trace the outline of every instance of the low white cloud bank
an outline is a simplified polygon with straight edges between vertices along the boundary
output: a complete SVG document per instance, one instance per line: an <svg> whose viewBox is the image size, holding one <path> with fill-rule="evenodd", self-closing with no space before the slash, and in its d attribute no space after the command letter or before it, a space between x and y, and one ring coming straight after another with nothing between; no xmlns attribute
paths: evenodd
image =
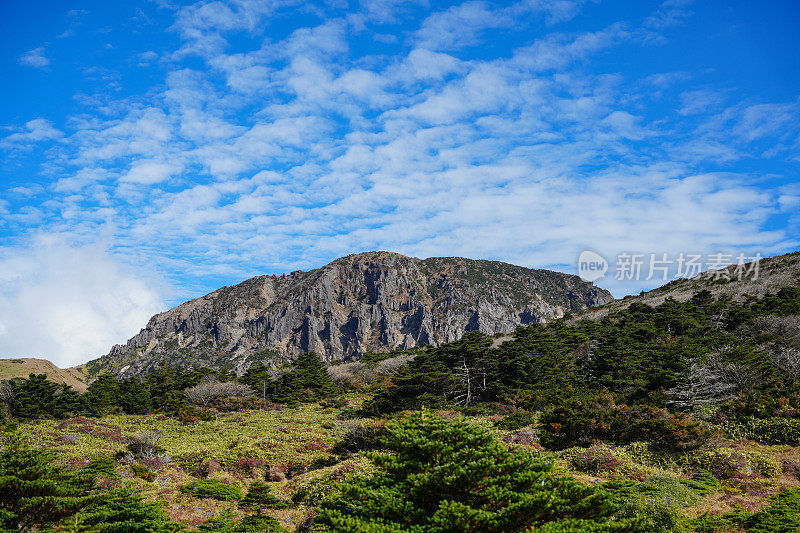
<svg viewBox="0 0 800 533"><path fill-rule="evenodd" d="M152 315L164 308L159 284L127 268L100 245L71 246L62 239L52 236L38 236L26 246L0 249L0 357L36 357L48 359L60 367L74 366L107 353L113 344L123 342L141 329Z"/></svg>

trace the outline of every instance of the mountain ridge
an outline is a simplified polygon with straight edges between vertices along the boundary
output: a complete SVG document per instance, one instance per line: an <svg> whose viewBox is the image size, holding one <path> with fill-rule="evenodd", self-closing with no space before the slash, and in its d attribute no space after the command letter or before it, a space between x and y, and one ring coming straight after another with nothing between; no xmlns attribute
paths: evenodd
<svg viewBox="0 0 800 533"><path fill-rule="evenodd" d="M610 293L573 275L524 267L502 262L452 257L414 258L391 252L378 251L347 255L317 269L280 275L259 275L232 286L226 286L152 317L143 331L86 366L92 372L108 371L128 375L149 371L161 364L220 366L240 371L255 360L292 358L312 350L327 361L356 358L369 351L385 351L398 348L407 349L422 344L440 344L458 339L467 331L478 330L488 334L506 333L521 325L548 321L614 300Z"/></svg>

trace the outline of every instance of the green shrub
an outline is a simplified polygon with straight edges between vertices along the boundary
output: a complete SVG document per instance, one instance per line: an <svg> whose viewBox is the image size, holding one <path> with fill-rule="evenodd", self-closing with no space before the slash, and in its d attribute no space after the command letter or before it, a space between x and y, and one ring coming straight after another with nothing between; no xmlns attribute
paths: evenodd
<svg viewBox="0 0 800 533"><path fill-rule="evenodd" d="M714 516L705 515L688 521L687 525L691 530L704 533L718 533L743 530L749 533L795 533L800 530L800 488L794 487L779 493L770 500L770 505L755 513L735 512Z"/></svg>
<svg viewBox="0 0 800 533"><path fill-rule="evenodd" d="M450 422L423 412L389 425L386 446L389 453L365 452L366 456L375 463L379 471L371 477L361 477L340 485L340 492L322 504L319 517L322 524L335 532L368 531L455 531L471 532L520 531L535 528L539 531L579 532L637 531L636 519L620 520L615 516L618 508L607 493L582 485L573 479L552 473L552 463L522 450L505 447L489 430L460 419Z"/></svg>
<svg viewBox="0 0 800 533"><path fill-rule="evenodd" d="M717 492L721 487L719 480L709 471L703 469L699 469L695 471L690 479L683 480L682 483L700 496L711 494Z"/></svg>
<svg viewBox="0 0 800 533"><path fill-rule="evenodd" d="M514 431L536 423L538 418L536 414L526 411L518 411L505 417L495 424L498 429Z"/></svg>
<svg viewBox="0 0 800 533"><path fill-rule="evenodd" d="M109 478L112 478L116 476L116 472L114 459L109 456L101 456L90 463L86 468L86 470L96 475L102 475Z"/></svg>
<svg viewBox="0 0 800 533"><path fill-rule="evenodd" d="M611 493L621 505L620 517L633 517L642 521L643 530L656 533L666 533L676 531L680 526L682 519L681 509L698 502L698 496L673 476L660 474L651 476L641 483L622 478L613 479L600 486Z"/></svg>
<svg viewBox="0 0 800 533"><path fill-rule="evenodd" d="M183 530L182 525L171 521L158 502L146 501L132 486L99 493L90 506L84 509L75 516L65 521L65 527L59 528L58 531L88 533L173 533Z"/></svg>
<svg viewBox="0 0 800 533"><path fill-rule="evenodd" d="M198 498L211 498L222 501L241 499L243 495L240 489L233 485L227 484L215 479L207 479L203 480L195 480L182 487L181 491L192 495Z"/></svg>
<svg viewBox="0 0 800 533"><path fill-rule="evenodd" d="M697 494L685 485L677 478L671 475L659 474L648 478L637 486L637 491L648 499L660 499L667 505L673 507L686 507L692 505L700 499Z"/></svg>
<svg viewBox="0 0 800 533"><path fill-rule="evenodd" d="M800 488L795 487L782 492L772 498L770 505L744 521L748 532L757 533L792 533L800 531Z"/></svg>
<svg viewBox="0 0 800 533"><path fill-rule="evenodd" d="M800 419L792 419L776 417L754 420L751 426L751 434L754 439L766 444L777 445L787 445L796 446L800 445Z"/></svg>
<svg viewBox="0 0 800 533"><path fill-rule="evenodd" d="M31 447L19 434L0 434L1 441L0 446L0 531L33 531L53 525L73 515L93 501L93 497L90 493L95 483L94 473L84 470L76 471L59 466L55 461L56 456L52 453Z"/></svg>
<svg viewBox="0 0 800 533"><path fill-rule="evenodd" d="M220 516L210 519L198 527L198 532L219 533L287 533L287 530L281 526L278 520L272 517L264 516L250 516L244 517L241 521L237 521L235 517L231 511L227 511Z"/></svg>
<svg viewBox="0 0 800 533"><path fill-rule="evenodd" d="M264 509L283 509L291 507L291 503L278 498L271 493L271 488L267 483L260 481L254 481L250 485L246 496L238 502L239 509L255 512L260 517Z"/></svg>
<svg viewBox="0 0 800 533"><path fill-rule="evenodd" d="M663 409L647 405L632 405L618 404L612 394L608 392L587 393L582 397L575 397L545 413L540 420L540 441L543 446L552 449L561 449L572 446L588 446L597 440L623 444L635 441L647 441L657 448L672 450L686 450L698 447L711 437L711 432L703 427L699 422L681 413L675 414Z"/></svg>

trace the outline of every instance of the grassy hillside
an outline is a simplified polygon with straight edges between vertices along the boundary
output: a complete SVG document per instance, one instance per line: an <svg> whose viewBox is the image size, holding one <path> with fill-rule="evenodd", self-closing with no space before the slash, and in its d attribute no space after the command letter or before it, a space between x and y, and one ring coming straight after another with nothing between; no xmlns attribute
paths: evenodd
<svg viewBox="0 0 800 533"><path fill-rule="evenodd" d="M201 479L218 480L244 491L252 481L266 478L276 496L291 503L288 508L267 511L290 531L298 531L319 503L334 493L340 481L371 472L371 466L362 454L343 452L342 441L353 445L353 437L365 428L382 428L385 419L351 419L353 410L365 397L348 394L338 409L310 403L298 409L220 413L212 420L185 424L161 415L134 415L30 421L21 425L21 432L42 448L58 452L61 464L75 469L101 457L115 457L113 483L130 483L150 500L162 502L170 518L192 528L229 513L240 519L243 515L234 501L220 501L180 492L182 487ZM720 438L713 446L678 455L657 450L643 441L622 445L593 445L548 452L536 443L536 421L511 429L500 429L516 421L512 413L468 416L473 423L489 429L507 445L555 462L557 471L590 486L604 486L636 507L636 512L653 514L663 521L681 520L681 529L661 529L665 531L718 531L700 528L703 516L746 511L752 513L768 506L775 494L800 485L800 447L781 445L770 446L743 439ZM159 432L160 459L136 459L130 455L128 442L147 432ZM436 413L449 420L463 415L451 410L441 410ZM720 518L721 531L742 531L735 527L726 527Z"/></svg>
<svg viewBox="0 0 800 533"><path fill-rule="evenodd" d="M388 353L368 353L359 361L327 367L312 353L280 368L257 362L242 377L222 370L161 368L142 377L121 379L101 374L82 395L66 392L39 376L0 385L0 402L7 432L17 427L38 450L52 450L61 472L102 472L97 492L128 485L168 512L162 517L198 531L443 531L495 532L536 530L565 532L763 533L800 531L800 288L796 282L797 255L768 262L761 283L690 280L626 303L597 320L573 319L521 327L509 336L489 336L474 330L455 342ZM2 495L19 459L3 457L14 437L6 432L0 455L0 510L6 509ZM685 299L682 285L703 282ZM174 524L153 531L177 531ZM251 504L260 497L268 507Z"/></svg>
<svg viewBox="0 0 800 533"><path fill-rule="evenodd" d="M600 307L592 308L580 314L579 318L599 319L627 308L634 303L641 303L653 306L660 305L669 298L684 302L701 290L708 290L716 297L725 296L737 301L742 301L749 297L761 298L769 292L776 293L780 288L788 286L800 286L800 251L778 256L765 258L760 261L757 276L743 276L739 280L734 266L720 271L718 276L708 272L694 278L675 280L653 290L636 295L627 296Z"/></svg>
<svg viewBox="0 0 800 533"><path fill-rule="evenodd" d="M31 373L38 374L47 374L48 379L56 383L69 385L74 389L78 391L85 391L87 387L87 377L83 371L83 367L81 366L64 369L59 368L49 361L35 358L12 358L10 359L0 359L0 381L16 378L27 378Z"/></svg>

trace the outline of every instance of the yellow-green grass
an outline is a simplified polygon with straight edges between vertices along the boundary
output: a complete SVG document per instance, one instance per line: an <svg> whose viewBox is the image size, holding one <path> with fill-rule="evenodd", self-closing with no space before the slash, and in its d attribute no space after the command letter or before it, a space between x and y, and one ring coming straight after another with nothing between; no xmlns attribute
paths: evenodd
<svg viewBox="0 0 800 533"><path fill-rule="evenodd" d="M0 380L7 380L17 378L27 378L31 373L38 374L47 374L49 380L59 384L63 383L68 385L81 392L86 390L88 378L84 372L83 366L64 369L58 367L48 360L33 358L12 358L8 359L0 359Z"/></svg>
<svg viewBox="0 0 800 533"><path fill-rule="evenodd" d="M286 409L270 411L248 411L233 413L220 413L212 421L202 421L187 425L163 415L112 415L100 419L78 418L65 421L49 420L32 421L21 425L21 430L37 445L53 449L67 459L90 458L104 453L112 454L126 450L125 438L151 430L160 431L164 436L158 443L170 457L201 456L219 461L241 458L244 452L253 457L271 461L287 461L309 463L326 454L326 450L338 440L331 430L323 428L323 424L331 427L338 410L321 408L313 403L298 409Z"/></svg>
<svg viewBox="0 0 800 533"><path fill-rule="evenodd" d="M45 420L22 423L19 428L35 444L56 451L64 464L78 466L86 464L93 458L127 452L127 438L154 429L164 434L159 444L174 461L154 468L156 476L152 483L137 478L129 465L117 461L117 476L122 482L135 484L150 500L161 500L172 518L193 527L228 510L241 517L235 503L196 498L180 492L180 488L200 474L197 467L206 462L204 474L238 486L244 491L254 479L263 477L270 467L291 468L294 477L271 483L275 495L287 499L298 495L296 508L270 512L291 530L301 523L321 498L331 495L333 487L349 476L370 472L369 462L359 455L336 463L330 450L340 439L348 423L337 420L344 411L358 404L362 398L351 397L346 408L331 408L309 403L298 409L220 413L214 420L187 425L162 415L114 415L100 419L78 418L65 421ZM655 474L687 478L697 466L692 462L705 451L700 450L684 454L659 454L641 442L625 446L603 445L592 448L595 453L611 453L620 464L611 471L588 471L578 467L575 458L586 452L588 448L574 448L558 452L548 452L535 445L518 445L532 453L554 458L557 471L593 485L618 476L640 480ZM777 476L722 480L722 487L683 512L688 516L731 511L736 505L752 510L759 508L774 494L790 486L800 485L796 472L787 471ZM764 446L748 441L719 441L712 447L739 450L746 454L758 453L800 467L800 448L785 446ZM476 423L488 428L505 440L517 432L497 430L494 425L501 416L469 417ZM436 411L447 419L462 416L452 411ZM248 460L255 460L253 470L239 468ZM378 421L363 421L368 425L385 423Z"/></svg>
<svg viewBox="0 0 800 533"><path fill-rule="evenodd" d="M340 439L340 431L333 418L341 411L308 403L298 409L220 413L212 421L203 421L188 425L162 415L113 415L99 419L78 417L64 421L50 420L36 420L21 424L20 429L33 444L55 451L64 464L79 466L101 456L110 456L127 451L127 438L147 431L156 430L164 434L158 444L174 461L156 469L156 478L151 483L137 478L129 465L117 463L117 475L122 482L133 483L150 499L162 500L171 517L193 527L228 510L236 512L236 502L220 502L208 499L199 499L180 492L180 488L194 478L192 468L205 461L215 465L209 476L234 484L245 490L250 481L263 476L269 466L296 468L299 473L293 478L291 487L284 481L272 484L277 496L289 498L305 476L320 478L320 471L301 473L316 461L330 458L330 448ZM309 510L301 504L300 508L273 513L289 527L300 522ZM250 459L259 461L253 471L237 469L237 463ZM325 469L336 476L343 471L340 467ZM359 468L344 468L347 474Z"/></svg>

